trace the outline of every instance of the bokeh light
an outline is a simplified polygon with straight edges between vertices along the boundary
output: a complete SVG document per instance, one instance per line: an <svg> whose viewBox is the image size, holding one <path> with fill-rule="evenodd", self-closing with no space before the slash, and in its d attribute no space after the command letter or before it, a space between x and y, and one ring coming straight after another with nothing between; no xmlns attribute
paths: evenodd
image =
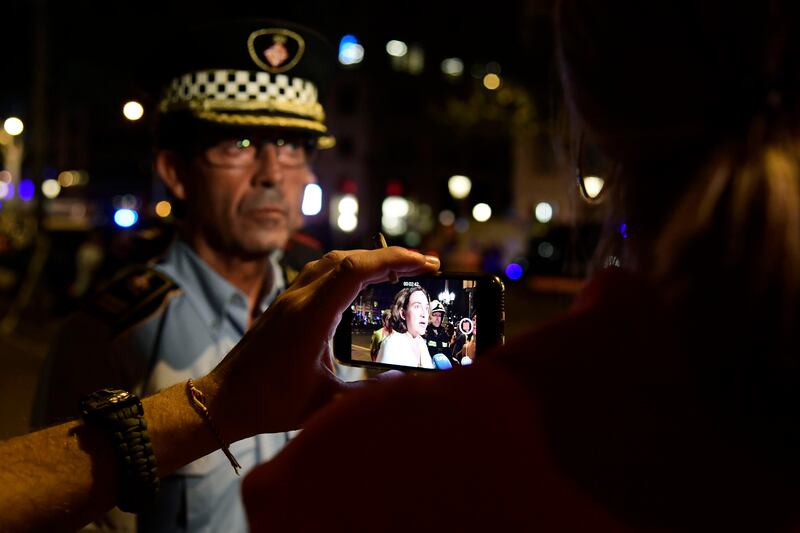
<svg viewBox="0 0 800 533"><path fill-rule="evenodd" d="M414 231L408 231L405 235L405 244L410 247L414 248L420 245L422 241L422 237L418 232Z"/></svg>
<svg viewBox="0 0 800 533"><path fill-rule="evenodd" d="M456 232L462 234L468 232L470 226L469 221L465 218L458 218L454 224L454 228Z"/></svg>
<svg viewBox="0 0 800 533"><path fill-rule="evenodd" d="M454 224L456 218L454 213L450 210L444 210L439 213L438 220L442 226L450 226Z"/></svg>
<svg viewBox="0 0 800 533"><path fill-rule="evenodd" d="M395 57L401 57L405 56L408 50L407 45L403 41L395 40L390 40L386 45L386 51L388 55Z"/></svg>
<svg viewBox="0 0 800 533"><path fill-rule="evenodd" d="M53 179L46 179L42 184L41 188L43 195L47 198L51 199L55 198L59 195L61 190L61 186L57 180Z"/></svg>
<svg viewBox="0 0 800 533"><path fill-rule="evenodd" d="M302 204L302 213L307 216L313 216L321 213L323 196L321 187L317 183L312 183L305 186Z"/></svg>
<svg viewBox="0 0 800 533"><path fill-rule="evenodd" d="M125 228L131 227L137 222L138 218L138 214L135 210L126 208L121 208L116 210L114 214L114 222L119 226Z"/></svg>
<svg viewBox="0 0 800 533"><path fill-rule="evenodd" d="M385 198L382 204L382 212L383 216L395 217L398 218L407 216L410 208L408 200L403 197L397 196L390 196Z"/></svg>
<svg viewBox="0 0 800 533"><path fill-rule="evenodd" d="M456 199L463 199L467 197L471 190L472 184L471 180L467 176L459 175L454 175L449 178L448 183L448 189L452 197Z"/></svg>
<svg viewBox="0 0 800 533"><path fill-rule="evenodd" d="M341 38L339 49L339 61L344 65L352 65L362 62L364 55L364 49L355 36L348 34Z"/></svg>
<svg viewBox="0 0 800 533"><path fill-rule="evenodd" d="M22 121L17 117L10 117L5 120L3 125L4 129L9 135L14 136L21 134L24 129L24 125Z"/></svg>
<svg viewBox="0 0 800 533"><path fill-rule="evenodd" d="M593 199L598 197L602 191L604 184L604 179L596 176L587 176L583 178L584 188L586 194L589 198Z"/></svg>
<svg viewBox="0 0 800 533"><path fill-rule="evenodd" d="M166 218L170 215L172 211L172 207L170 202L166 200L162 200L157 203L155 207L155 211L157 215L162 218Z"/></svg>
<svg viewBox="0 0 800 533"><path fill-rule="evenodd" d="M493 73L490 73L485 75L483 79L483 86L489 90L495 90L499 88L501 84L501 80L499 76Z"/></svg>
<svg viewBox="0 0 800 533"><path fill-rule="evenodd" d="M458 77L462 75L464 70L464 65L462 60L458 58L452 57L454 58L448 58L442 61L441 65L441 69L444 74L455 77Z"/></svg>
<svg viewBox="0 0 800 533"><path fill-rule="evenodd" d="M337 224L340 230L344 232L351 232L355 230L357 226L357 216L352 213L341 213L337 220Z"/></svg>
<svg viewBox="0 0 800 533"><path fill-rule="evenodd" d="M135 101L129 101L124 104L123 109L123 114L125 118L131 121L136 121L142 118L144 111L143 106L139 102Z"/></svg>
<svg viewBox="0 0 800 533"><path fill-rule="evenodd" d="M19 182L18 190L19 198L23 201L27 202L32 200L35 194L35 186L32 180L28 179L24 179Z"/></svg>
<svg viewBox="0 0 800 533"><path fill-rule="evenodd" d="M537 254L541 257L547 259L551 258L554 254L555 250L553 245L550 242L544 241L538 244L537 250Z"/></svg>
<svg viewBox="0 0 800 533"><path fill-rule="evenodd" d="M74 172L70 171L63 171L58 174L58 182L61 187L69 187L75 185L79 180L78 176Z"/></svg>
<svg viewBox="0 0 800 533"><path fill-rule="evenodd" d="M381 224L384 232L390 235L395 236L403 234L407 229L407 224L406 220L411 208L410 203L406 198L399 196L387 196L382 203L382 213Z"/></svg>
<svg viewBox="0 0 800 533"><path fill-rule="evenodd" d="M358 213L359 207L358 201L355 195L351 194L345 194L339 199L338 206L338 210L340 214L350 214L354 215Z"/></svg>
<svg viewBox="0 0 800 533"><path fill-rule="evenodd" d="M508 264L505 270L505 273L508 278L512 280L517 280L521 278L523 274L523 270L522 266L513 262Z"/></svg>
<svg viewBox="0 0 800 533"><path fill-rule="evenodd" d="M534 213L535 217L539 222L543 223L547 223L552 219L553 215L553 210L552 205L547 202L540 202L535 206Z"/></svg>
<svg viewBox="0 0 800 533"><path fill-rule="evenodd" d="M479 222L484 222L488 221L491 217L492 213L492 209L488 204L484 203L479 203L474 206L472 211L472 215L475 220Z"/></svg>

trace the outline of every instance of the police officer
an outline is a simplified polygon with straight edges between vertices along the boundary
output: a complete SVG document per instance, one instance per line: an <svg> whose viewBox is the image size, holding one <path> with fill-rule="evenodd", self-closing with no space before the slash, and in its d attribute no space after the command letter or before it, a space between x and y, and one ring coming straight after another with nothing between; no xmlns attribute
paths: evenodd
<svg viewBox="0 0 800 533"><path fill-rule="evenodd" d="M450 338L447 333L446 328L442 323L445 313L445 307L437 300L432 300L430 308L430 322L424 335L428 348L429 353L433 355L440 353L444 354L451 362L454 365L459 364L452 357L452 353L450 343Z"/></svg>
<svg viewBox="0 0 800 533"><path fill-rule="evenodd" d="M164 51L166 82L160 97L154 167L182 212L177 239L155 263L134 268L119 277L70 320L48 357L38 394L35 422L49 423L74 414L77 399L101 387L114 386L145 395L182 381L202 376L214 368L299 270L300 264L287 264L285 250L313 259L313 246L291 238L302 222L301 203L305 185L316 181L310 166L315 150L333 146L320 98L336 67L334 50L322 36L307 28L275 20L218 23L190 31L176 46ZM181 469L177 474L164 480L154 509L137 516L139 531L246 531L246 524L239 493L239 479L223 454L217 451ZM245 471L275 454L288 439L288 434L261 435L235 443L231 450ZM134 527L131 514L107 518L117 529Z"/></svg>

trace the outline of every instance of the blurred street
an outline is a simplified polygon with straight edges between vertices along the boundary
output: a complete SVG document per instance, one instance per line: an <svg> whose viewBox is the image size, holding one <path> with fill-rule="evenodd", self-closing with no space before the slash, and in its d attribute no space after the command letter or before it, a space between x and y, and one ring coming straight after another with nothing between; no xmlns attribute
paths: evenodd
<svg viewBox="0 0 800 533"><path fill-rule="evenodd" d="M0 363L4 371L0 374L0 439L24 433L28 430L31 408L40 369L50 340L55 333L57 324L55 320L39 320L19 326L19 331L9 336L0 336Z"/></svg>

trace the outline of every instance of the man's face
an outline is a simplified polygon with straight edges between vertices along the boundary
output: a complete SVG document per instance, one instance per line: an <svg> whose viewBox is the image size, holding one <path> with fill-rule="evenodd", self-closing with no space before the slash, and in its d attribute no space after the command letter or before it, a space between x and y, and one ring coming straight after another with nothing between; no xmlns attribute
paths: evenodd
<svg viewBox="0 0 800 533"><path fill-rule="evenodd" d="M427 329L429 313L429 303L426 295L421 291L414 291L410 296L405 312L404 316L407 328L412 337L416 337L425 333Z"/></svg>
<svg viewBox="0 0 800 533"><path fill-rule="evenodd" d="M291 233L302 225L301 203L305 186L316 180L309 166L310 153L299 139L294 142L276 137L269 138L267 143L261 132L253 135L242 133L219 140L193 157L181 179L184 184L189 221L213 249L238 256L253 257L264 256L274 250L285 246Z"/></svg>
<svg viewBox="0 0 800 533"><path fill-rule="evenodd" d="M442 313L440 312L434 312L431 316L431 324L436 328L440 327L442 320Z"/></svg>

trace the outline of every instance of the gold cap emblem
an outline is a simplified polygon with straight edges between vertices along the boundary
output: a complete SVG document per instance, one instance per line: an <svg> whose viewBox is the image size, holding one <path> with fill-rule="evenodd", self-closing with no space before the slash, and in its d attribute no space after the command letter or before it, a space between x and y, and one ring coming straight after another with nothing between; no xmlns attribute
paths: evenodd
<svg viewBox="0 0 800 533"><path fill-rule="evenodd" d="M286 61L289 57L289 53L284 44L286 41L286 37L281 35L275 35L273 39L273 44L262 52L267 61L273 68L278 67Z"/></svg>
<svg viewBox="0 0 800 533"><path fill-rule="evenodd" d="M283 28L268 28L255 31L248 37L248 49L251 59L262 69L273 74L281 73L291 70L300 60L305 50L305 42L299 34Z"/></svg>

